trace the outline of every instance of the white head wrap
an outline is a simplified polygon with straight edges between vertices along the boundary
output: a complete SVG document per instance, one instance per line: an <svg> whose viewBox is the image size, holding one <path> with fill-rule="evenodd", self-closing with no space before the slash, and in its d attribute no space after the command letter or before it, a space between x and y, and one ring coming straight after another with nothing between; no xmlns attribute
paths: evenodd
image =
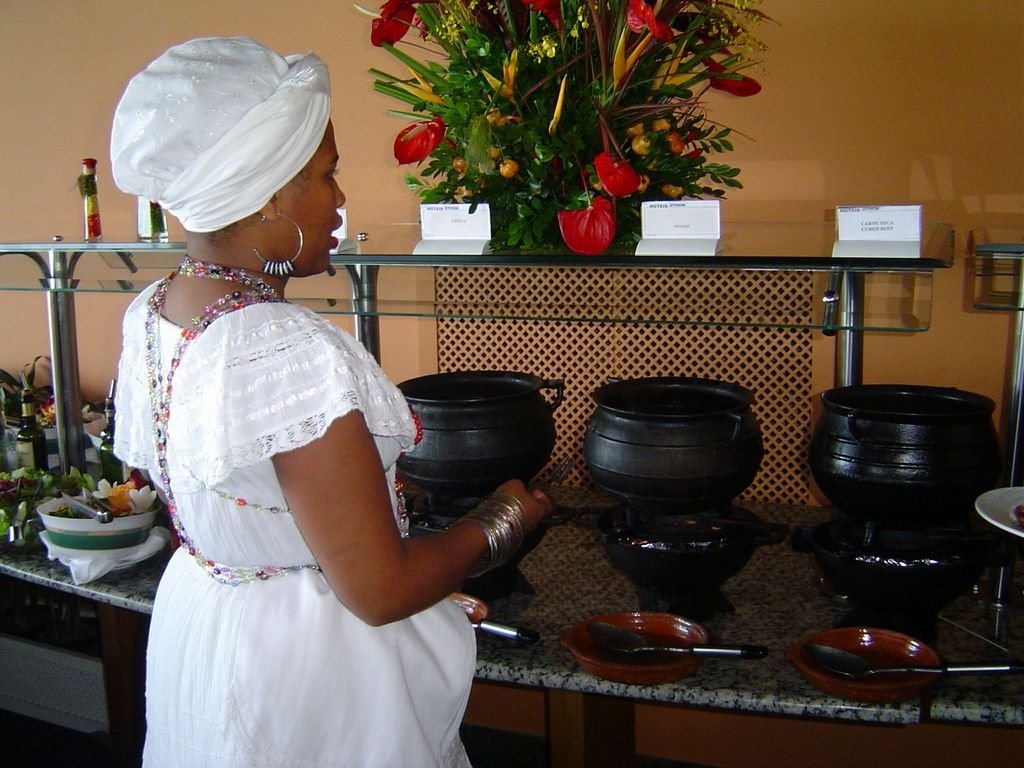
<svg viewBox="0 0 1024 768"><path fill-rule="evenodd" d="M326 65L314 54L284 57L245 37L227 38L200 38L172 47L131 80L114 114L111 142L113 180L122 191L156 201L179 219L187 231L200 232L216 231L255 212L304 168L319 146L330 116L330 83Z"/></svg>

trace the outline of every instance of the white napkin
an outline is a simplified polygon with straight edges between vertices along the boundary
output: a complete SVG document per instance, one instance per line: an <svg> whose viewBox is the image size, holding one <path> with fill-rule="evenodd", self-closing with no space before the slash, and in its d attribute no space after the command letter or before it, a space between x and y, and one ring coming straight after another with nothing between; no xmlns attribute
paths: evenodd
<svg viewBox="0 0 1024 768"><path fill-rule="evenodd" d="M90 551L86 550L72 550L52 544L46 532L41 532L40 537L47 548L49 560L57 560L68 567L75 585L80 585L95 580L112 571L132 565L153 556L170 543L170 533L167 528L156 526L151 529L150 534L146 541L127 551L113 556L107 551L101 550Z"/></svg>

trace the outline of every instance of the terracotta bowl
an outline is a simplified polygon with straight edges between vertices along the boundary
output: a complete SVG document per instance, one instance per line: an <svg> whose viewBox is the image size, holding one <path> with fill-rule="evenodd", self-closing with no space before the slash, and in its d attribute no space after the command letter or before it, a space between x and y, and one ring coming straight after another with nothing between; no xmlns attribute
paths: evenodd
<svg viewBox="0 0 1024 768"><path fill-rule="evenodd" d="M580 666L595 676L611 681L639 685L655 685L674 681L693 674L701 663L699 657L666 653L646 654L637 656L607 651L597 646L586 628L591 622L601 621L642 634L654 644L690 645L708 642L708 633L699 625L673 614L653 612L623 612L593 616L569 629L560 638L561 644L573 655Z"/></svg>
<svg viewBox="0 0 1024 768"><path fill-rule="evenodd" d="M832 629L806 637L787 649L787 657L810 683L823 692L842 698L861 702L880 703L900 702L920 696L924 690L939 675L930 673L907 673L875 676L859 680L843 678L819 666L807 656L803 647L808 643L817 643L856 653L877 666L898 666L910 664L935 665L941 663L938 654L930 647L915 638L892 630L864 627L845 627Z"/></svg>

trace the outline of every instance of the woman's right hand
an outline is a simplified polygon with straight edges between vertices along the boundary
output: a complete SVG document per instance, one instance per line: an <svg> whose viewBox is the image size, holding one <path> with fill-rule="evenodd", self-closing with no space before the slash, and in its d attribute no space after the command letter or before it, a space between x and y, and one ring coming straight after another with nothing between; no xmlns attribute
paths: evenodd
<svg viewBox="0 0 1024 768"><path fill-rule="evenodd" d="M553 500L545 493L539 489L527 490L523 482L517 479L507 481L497 488L495 492L505 492L515 497L523 504L526 530L527 534L536 528L542 520L552 514L555 508Z"/></svg>

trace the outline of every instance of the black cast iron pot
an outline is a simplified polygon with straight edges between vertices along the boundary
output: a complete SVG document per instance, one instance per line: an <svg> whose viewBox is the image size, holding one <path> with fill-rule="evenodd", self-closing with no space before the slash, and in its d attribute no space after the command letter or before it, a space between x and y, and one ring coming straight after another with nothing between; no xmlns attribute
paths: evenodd
<svg viewBox="0 0 1024 768"><path fill-rule="evenodd" d="M724 514L711 512L669 518L662 516L652 526L634 529L620 511L604 513L599 519L603 545L610 562L638 587L660 593L681 594L704 592L718 587L735 574L747 563L758 546L777 543L783 540L788 529L785 525L763 522L748 510L734 509Z"/></svg>
<svg viewBox="0 0 1024 768"><path fill-rule="evenodd" d="M815 481L832 504L852 516L883 520L894 523L927 523L968 517L977 496L995 485L1001 470L1001 456L996 431L992 421L993 401L981 395L950 388L904 385L859 385L828 390L821 395L823 411L812 434L808 460Z"/></svg>
<svg viewBox="0 0 1024 768"><path fill-rule="evenodd" d="M810 532L811 548L822 573L835 591L857 606L878 611L895 611L917 615L935 613L949 602L972 588L993 558L995 538L985 533L936 529L889 530L875 535L868 545L844 534L844 521L838 520L816 526Z"/></svg>
<svg viewBox="0 0 1024 768"><path fill-rule="evenodd" d="M763 451L760 427L752 412L753 393L739 385L710 379L679 377L660 377L615 381L593 392L596 408L588 422L582 453L592 479L601 489L631 509L658 514L678 514L722 507L749 486L759 469Z"/></svg>
<svg viewBox="0 0 1024 768"><path fill-rule="evenodd" d="M563 398L563 382L556 380L543 380L530 374L501 371L464 371L429 375L408 380L397 385L422 424L422 441L398 459L398 471L407 480L431 494L441 494L451 497L480 497L488 494L505 481L516 477L527 483L548 461L556 439L553 412ZM550 403L541 393L545 388L555 391Z"/></svg>

